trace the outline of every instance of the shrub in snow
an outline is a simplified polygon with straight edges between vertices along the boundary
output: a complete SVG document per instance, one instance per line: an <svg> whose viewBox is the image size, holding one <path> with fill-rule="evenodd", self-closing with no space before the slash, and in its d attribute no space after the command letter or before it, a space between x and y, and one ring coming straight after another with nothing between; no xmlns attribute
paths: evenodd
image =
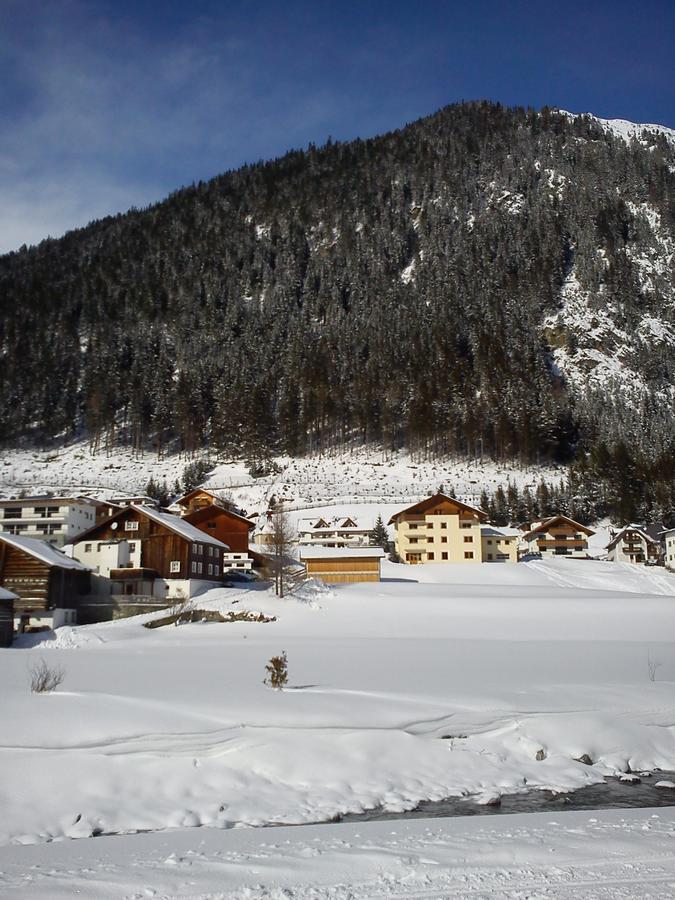
<svg viewBox="0 0 675 900"><path fill-rule="evenodd" d="M49 667L43 658L40 662L31 667L29 671L30 675L30 680L31 692L36 693L52 692L62 683L65 677L65 670L59 667Z"/></svg>
<svg viewBox="0 0 675 900"><path fill-rule="evenodd" d="M284 650L281 655L272 657L266 667L267 675L262 683L270 685L273 689L281 690L286 685L288 678L287 654Z"/></svg>

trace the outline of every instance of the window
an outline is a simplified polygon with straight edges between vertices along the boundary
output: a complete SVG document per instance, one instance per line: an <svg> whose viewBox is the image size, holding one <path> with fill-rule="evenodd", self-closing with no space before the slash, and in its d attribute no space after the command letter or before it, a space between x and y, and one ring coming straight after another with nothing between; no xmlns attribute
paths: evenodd
<svg viewBox="0 0 675 900"><path fill-rule="evenodd" d="M134 520L125 520L125 531L138 531L139 527L138 521Z"/></svg>
<svg viewBox="0 0 675 900"><path fill-rule="evenodd" d="M464 558L467 559L473 559L474 555L472 551L470 551L464 553Z"/></svg>
<svg viewBox="0 0 675 900"><path fill-rule="evenodd" d="M214 574L215 576L219 576L220 572L220 569L218 564L214 565Z"/></svg>
<svg viewBox="0 0 675 900"><path fill-rule="evenodd" d="M441 543L447 543L448 541L447 536L442 536L441 539Z"/></svg>
<svg viewBox="0 0 675 900"><path fill-rule="evenodd" d="M136 543L134 542L130 542L129 545L129 550L131 553L135 552L136 548Z"/></svg>
<svg viewBox="0 0 675 900"><path fill-rule="evenodd" d="M9 507L5 509L5 513L4 518L9 519L14 519L21 518L22 513L21 508L9 508Z"/></svg>
<svg viewBox="0 0 675 900"><path fill-rule="evenodd" d="M202 574L203 570L203 564L202 562L198 562L197 565L197 574Z"/></svg>
<svg viewBox="0 0 675 900"><path fill-rule="evenodd" d="M192 553L196 555L198 551L197 548L198 544L194 543L192 545Z"/></svg>
<svg viewBox="0 0 675 900"><path fill-rule="evenodd" d="M428 560L434 560L434 554L433 552L429 552L427 555Z"/></svg>
<svg viewBox="0 0 675 900"><path fill-rule="evenodd" d="M471 521L463 521L459 524L461 524L461 528L471 528L473 524Z"/></svg>
<svg viewBox="0 0 675 900"><path fill-rule="evenodd" d="M411 530L416 530L418 526L416 525L418 524L412 524L411 522L410 527Z"/></svg>
<svg viewBox="0 0 675 900"><path fill-rule="evenodd" d="M46 510L47 514L47 517L50 517L54 515L58 515L59 511L59 507L57 506L48 506Z"/></svg>
<svg viewBox="0 0 675 900"><path fill-rule="evenodd" d="M208 566L208 574L211 575L213 574L213 567L212 563L209 563Z"/></svg>
<svg viewBox="0 0 675 900"><path fill-rule="evenodd" d="M494 560L493 559L493 555L492 553L488 553L487 556L488 561Z"/></svg>
<svg viewBox="0 0 675 900"><path fill-rule="evenodd" d="M448 553L446 552L442 552L441 556L442 560L447 560L448 558Z"/></svg>
<svg viewBox="0 0 675 900"><path fill-rule="evenodd" d="M198 547L198 552L201 556L203 554L204 550L204 546L201 544L199 544Z"/></svg>
<svg viewBox="0 0 675 900"><path fill-rule="evenodd" d="M440 525L441 529L447 529L447 523L445 522L441 522Z"/></svg>
<svg viewBox="0 0 675 900"><path fill-rule="evenodd" d="M197 563L194 561L192 561L191 566L191 571L194 575L196 573L197 569Z"/></svg>
<svg viewBox="0 0 675 900"><path fill-rule="evenodd" d="M427 543L433 543L433 537L428 537L427 539Z"/></svg>
<svg viewBox="0 0 675 900"><path fill-rule="evenodd" d="M208 550L208 554L211 558L213 556L214 548L210 545L209 545Z"/></svg>
<svg viewBox="0 0 675 900"><path fill-rule="evenodd" d="M429 522L431 523L427 523L427 529L429 529L433 528L433 523Z"/></svg>
<svg viewBox="0 0 675 900"><path fill-rule="evenodd" d="M410 543L413 544L417 544L418 542L418 538L410 538Z"/></svg>
<svg viewBox="0 0 675 900"><path fill-rule="evenodd" d="M487 539L487 545L492 546L493 542L492 539Z"/></svg>
<svg viewBox="0 0 675 900"><path fill-rule="evenodd" d="M464 536L463 540L465 544L466 543L473 542L473 536L471 535L467 536Z"/></svg>
<svg viewBox="0 0 675 900"><path fill-rule="evenodd" d="M181 569L181 564L180 560L174 560L170 562L170 573L179 573Z"/></svg>
<svg viewBox="0 0 675 900"><path fill-rule="evenodd" d="M84 550L84 552L91 552L92 548L92 544L90 543L85 543Z"/></svg>

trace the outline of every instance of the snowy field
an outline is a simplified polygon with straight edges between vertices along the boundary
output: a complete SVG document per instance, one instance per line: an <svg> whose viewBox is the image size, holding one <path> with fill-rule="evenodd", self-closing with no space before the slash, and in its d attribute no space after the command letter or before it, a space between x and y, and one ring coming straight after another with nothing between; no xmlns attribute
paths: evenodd
<svg viewBox="0 0 675 900"><path fill-rule="evenodd" d="M21 878L41 859L59 875L45 896L61 896L67 871L86 870L88 854L103 854L89 875L102 881L118 846L137 847L144 879L184 897L193 874L198 897L200 879L222 879L223 896L287 896L257 889L236 894L240 884L256 885L294 871L284 851L259 850L281 841L272 830L241 838L240 826L313 823L372 808L403 812L422 801L462 795L484 803L502 794L541 789L575 789L627 769L675 769L675 577L659 570L595 561L558 560L514 565L406 567L385 562L383 583L327 588L311 584L281 602L263 585L208 592L200 605L210 608L260 611L277 616L275 623L202 623L148 630L140 623L153 616L60 630L54 635L24 637L24 646L0 651L0 751L3 759L0 786L0 878L20 892L40 889ZM461 877L447 866L464 827L494 832L509 827L501 823L410 825L414 848L398 841L391 855L385 850L388 830L367 831L380 849L346 853L358 829L327 839L328 879L386 878L369 892L299 893L290 896L386 896L386 880L407 874L424 896L436 896L433 863L422 861L439 853L445 879ZM30 694L29 667L40 659L64 669L65 681L53 695ZM587 815L578 826L593 833L593 860L602 857L601 846L618 847L643 825L589 827ZM535 832L554 840L546 819L539 820L534 833L523 823L523 866L551 866ZM265 662L284 649L289 657L289 688L277 693L262 684ZM485 852L458 853L478 865L514 867L521 851L491 847L486 838ZM176 834L175 859L168 861L172 837L155 843L142 836L58 843L64 839L144 830ZM109 866L128 886L134 882L135 850ZM655 847L674 846L672 820L660 809ZM313 858L312 840L297 833L297 859ZM440 829L445 837L432 854L427 835ZM648 660L660 663L650 681ZM423 879L429 876L433 888L424 894ZM595 765L574 761L586 753ZM571 853L576 837L560 848ZM180 829L209 826L193 834Z"/></svg>
<svg viewBox="0 0 675 900"><path fill-rule="evenodd" d="M166 898L195 898L219 900L345 900L465 898L511 900L543 898L615 900L675 897L675 808L597 812L561 812L493 818L416 820L389 822L218 832L201 829L67 842L20 848L0 848L0 891L5 898L48 898L58 900L79 896L92 900Z"/></svg>

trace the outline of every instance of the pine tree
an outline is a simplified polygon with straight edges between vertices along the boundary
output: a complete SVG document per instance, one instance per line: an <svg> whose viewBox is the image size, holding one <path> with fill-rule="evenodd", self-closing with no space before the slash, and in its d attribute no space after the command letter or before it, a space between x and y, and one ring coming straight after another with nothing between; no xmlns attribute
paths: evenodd
<svg viewBox="0 0 675 900"><path fill-rule="evenodd" d="M371 546L380 547L387 553L389 552L390 544L388 533L381 516L382 515L378 513L374 526L369 535Z"/></svg>

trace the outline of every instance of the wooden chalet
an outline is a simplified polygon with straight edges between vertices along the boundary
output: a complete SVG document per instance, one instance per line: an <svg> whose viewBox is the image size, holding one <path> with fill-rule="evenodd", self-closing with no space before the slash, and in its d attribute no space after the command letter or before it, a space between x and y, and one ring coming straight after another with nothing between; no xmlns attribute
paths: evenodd
<svg viewBox="0 0 675 900"><path fill-rule="evenodd" d="M588 537L594 535L594 531L564 515L554 515L542 521L532 523L522 536L521 547L525 554L537 554L543 557L562 556L581 558L588 558Z"/></svg>
<svg viewBox="0 0 675 900"><path fill-rule="evenodd" d="M609 560L619 562L627 562L635 564L656 564L661 561L663 554L661 536L661 531L656 528L649 529L642 525L630 524L621 529L614 536L606 548Z"/></svg>
<svg viewBox="0 0 675 900"><path fill-rule="evenodd" d="M54 626L76 623L79 604L90 592L91 582L90 569L44 541L17 535L0 534L0 586L13 593L17 598L14 602L14 615L20 618L22 628L34 624Z"/></svg>
<svg viewBox="0 0 675 900"><path fill-rule="evenodd" d="M194 581L223 583L224 579L224 556L229 550L228 545L177 516L161 512L144 505L138 506L133 505L122 509L109 518L78 537L73 547L73 555L89 565L112 582L112 593L160 598L173 596L171 583L176 582L175 588L191 594Z"/></svg>
<svg viewBox="0 0 675 900"><path fill-rule="evenodd" d="M0 647L7 647L12 646L14 630L14 602L18 599L17 595L3 588L0 588Z"/></svg>
<svg viewBox="0 0 675 900"><path fill-rule="evenodd" d="M247 553L249 548L249 535L256 525L246 518L220 505L215 504L199 505L184 516L183 521L188 522L204 533L216 538L229 546L230 552L237 553Z"/></svg>
<svg viewBox="0 0 675 900"><path fill-rule="evenodd" d="M170 508L177 511L181 516L185 516L196 511L213 505L214 506L226 507L226 502L217 494L202 487L199 487L182 496L175 501Z"/></svg>

